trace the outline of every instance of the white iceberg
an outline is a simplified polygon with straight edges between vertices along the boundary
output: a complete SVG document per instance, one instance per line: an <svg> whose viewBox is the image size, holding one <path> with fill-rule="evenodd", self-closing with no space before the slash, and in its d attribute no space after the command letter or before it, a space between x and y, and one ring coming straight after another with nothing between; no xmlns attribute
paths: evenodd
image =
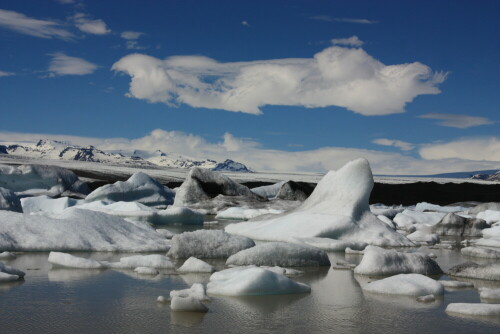
<svg viewBox="0 0 500 334"><path fill-rule="evenodd" d="M394 276L393 276L369 283L363 286L363 290L375 293L386 294L412 296L419 297L417 296L436 295L443 295L444 292L443 285L439 282L426 276L419 274L399 274Z"/></svg>
<svg viewBox="0 0 500 334"><path fill-rule="evenodd" d="M252 188L251 191L260 196L266 198L270 199L276 197L277 194L281 188L283 184L287 182L288 181L282 181L277 183L269 185Z"/></svg>
<svg viewBox="0 0 500 334"><path fill-rule="evenodd" d="M429 245L433 245L437 243L439 243L440 239L439 235L431 232L426 229L421 229L407 235L407 238L412 241L416 243L424 244Z"/></svg>
<svg viewBox="0 0 500 334"><path fill-rule="evenodd" d="M59 196L67 196L71 195L80 197L88 193L88 188L86 184L79 180L77 176L71 171L60 167L39 165L28 165L12 166L0 165L0 187L6 188L18 194L29 195L47 195L52 197Z"/></svg>
<svg viewBox="0 0 500 334"><path fill-rule="evenodd" d="M162 185L148 175L142 172L136 172L126 181L119 181L113 184L108 184L96 189L85 198L87 202L100 200L104 201L115 202L123 201L128 202L138 202L150 206L165 206L173 203L175 192L167 187Z"/></svg>
<svg viewBox="0 0 500 334"><path fill-rule="evenodd" d="M146 223L129 221L102 213L74 208L69 208L59 214L45 215L25 215L8 211L0 211L0 249L12 251L114 251L132 252L165 251L170 247L169 241L164 238Z"/></svg>
<svg viewBox="0 0 500 334"><path fill-rule="evenodd" d="M71 198L67 197L63 197L54 199L45 195L40 196L21 198L22 212L25 213L34 213L39 212L56 213L60 213L69 207L75 206L81 201Z"/></svg>
<svg viewBox="0 0 500 334"><path fill-rule="evenodd" d="M62 267L82 269L103 269L107 267L100 262L92 259L81 258L83 257L77 257L67 253L57 252L50 252L48 259L48 262L52 264L55 267Z"/></svg>
<svg viewBox="0 0 500 334"><path fill-rule="evenodd" d="M489 226L484 220L476 218L466 218L458 215L454 213L449 213L441 219L438 223L432 226L433 231L440 235L447 236L481 236L481 231Z"/></svg>
<svg viewBox="0 0 500 334"><path fill-rule="evenodd" d="M6 251L5 251L1 253L0 254L0 259L3 260L8 260L15 259L17 256L14 254L10 252Z"/></svg>
<svg viewBox="0 0 500 334"><path fill-rule="evenodd" d="M157 254L152 254L150 255L137 255L125 257L120 258L119 262L105 262L110 267L116 269L133 269L139 267L147 267L161 269L174 269L174 264L165 256Z"/></svg>
<svg viewBox="0 0 500 334"><path fill-rule="evenodd" d="M210 281L207 285L207 292L214 295L237 296L251 296L270 295L285 294L306 293L310 292L310 287L305 284L296 282L283 275L276 273L272 271L256 267L235 267L211 274Z"/></svg>
<svg viewBox="0 0 500 334"><path fill-rule="evenodd" d="M215 219L220 219L243 220L247 220L255 218L262 215L269 214L280 214L284 212L284 210L280 210L269 208L254 209L250 208L238 207L230 207L218 213L215 217Z"/></svg>
<svg viewBox="0 0 500 334"><path fill-rule="evenodd" d="M330 261L327 254L323 251L315 247L305 245L276 242L270 242L257 245L251 248L243 250L229 257L226 262L226 265L247 266L247 265L268 266L293 267L320 266L330 266Z"/></svg>
<svg viewBox="0 0 500 334"><path fill-rule="evenodd" d="M156 229L157 234L158 233L167 239L172 239L175 234L172 232L166 229L160 228L162 229Z"/></svg>
<svg viewBox="0 0 500 334"><path fill-rule="evenodd" d="M486 211L479 212L476 217L480 219L481 219L485 220L488 225L490 225L500 221L500 211L492 210L484 210Z"/></svg>
<svg viewBox="0 0 500 334"><path fill-rule="evenodd" d="M201 301L205 301L209 300L208 296L206 294L205 287L200 283L194 283L190 288L181 290L172 290L170 293L170 298L172 299L175 297L192 297L197 299Z"/></svg>
<svg viewBox="0 0 500 334"><path fill-rule="evenodd" d="M422 212L416 211L409 209L405 209L403 212L399 213L394 217L393 221L397 226L398 229L407 230L416 225L423 224L430 226L436 225L447 213L441 212Z"/></svg>
<svg viewBox="0 0 500 334"><path fill-rule="evenodd" d="M167 255L174 258L188 258L192 256L199 258L226 258L242 250L255 246L254 241L246 237L230 235L220 230L200 230L192 232L186 232L173 236L171 243L171 247Z"/></svg>
<svg viewBox="0 0 500 334"><path fill-rule="evenodd" d="M481 300L490 301L500 301L500 289L482 288L480 288L479 291Z"/></svg>
<svg viewBox="0 0 500 334"><path fill-rule="evenodd" d="M202 313L208 312L208 308L203 304L202 304L200 300L193 297L174 297L171 300L170 308L171 306L172 311L183 312L204 312Z"/></svg>
<svg viewBox="0 0 500 334"><path fill-rule="evenodd" d="M22 209L19 197L12 191L9 189L4 188L0 187L0 210L6 210L11 211L22 212Z"/></svg>
<svg viewBox="0 0 500 334"><path fill-rule="evenodd" d="M0 283L7 282L11 282L19 280L20 277L19 276L6 273L0 271Z"/></svg>
<svg viewBox="0 0 500 334"><path fill-rule="evenodd" d="M402 205L394 206L396 205L390 206L389 206L382 204L374 204L370 205L370 211L374 214L378 216L382 215L392 220L397 214L402 212L406 209Z"/></svg>
<svg viewBox="0 0 500 334"><path fill-rule="evenodd" d="M500 281L500 263L496 263L480 265L476 263L472 262L466 262L453 267L448 270L447 274L451 276L467 278L480 279L487 280Z"/></svg>
<svg viewBox="0 0 500 334"><path fill-rule="evenodd" d="M461 253L466 256L485 258L496 259L500 259L500 251L486 248L474 247L466 247L461 249Z"/></svg>
<svg viewBox="0 0 500 334"><path fill-rule="evenodd" d="M211 273L215 271L215 268L209 264L205 262L194 257L189 257L191 258L187 259L181 267L177 269L178 272L185 273Z"/></svg>
<svg viewBox="0 0 500 334"><path fill-rule="evenodd" d="M500 304L494 304L472 303L449 303L445 311L452 314L470 316L491 316L500 317Z"/></svg>
<svg viewBox="0 0 500 334"><path fill-rule="evenodd" d="M296 209L282 215L265 219L228 225L225 229L229 233L243 235L258 240L293 242L293 238L318 237L368 243L383 246L413 246L414 244L404 236L391 229L370 212L368 201L373 185L373 178L367 159L359 159L350 162L338 171L331 171L319 182L314 191L306 201Z"/></svg>
<svg viewBox="0 0 500 334"><path fill-rule="evenodd" d="M426 254L422 253L404 253L393 250L388 250L373 246L369 246L365 249L365 253L359 265L354 269L354 273L363 275L384 276L409 273L413 273L427 275L435 275L443 273L438 264Z"/></svg>
<svg viewBox="0 0 500 334"><path fill-rule="evenodd" d="M481 212L488 210L496 211L500 211L500 202L489 202L485 203L482 203L474 207L467 212L472 215L476 215L480 213Z"/></svg>

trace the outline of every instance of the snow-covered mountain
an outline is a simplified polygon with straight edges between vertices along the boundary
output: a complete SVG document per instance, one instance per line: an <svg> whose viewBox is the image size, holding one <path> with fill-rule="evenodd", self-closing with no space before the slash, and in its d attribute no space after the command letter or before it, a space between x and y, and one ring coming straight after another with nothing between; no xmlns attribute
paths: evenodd
<svg viewBox="0 0 500 334"><path fill-rule="evenodd" d="M495 171L497 172L487 173L482 173L473 175L471 178L472 179L484 180L489 181L500 181L500 171Z"/></svg>
<svg viewBox="0 0 500 334"><path fill-rule="evenodd" d="M154 152L144 151L134 151L132 155L128 155L121 152L107 152L93 146L84 147L61 141L47 140L42 139L35 143L20 143L5 145L0 145L0 154L6 154L38 159L42 159L86 161L117 165L131 165L141 167L151 166L152 167L156 166L188 169L192 167L198 167L222 171L228 171L251 172L245 165L228 159L222 163L209 159L199 160L174 153L165 153L158 150Z"/></svg>

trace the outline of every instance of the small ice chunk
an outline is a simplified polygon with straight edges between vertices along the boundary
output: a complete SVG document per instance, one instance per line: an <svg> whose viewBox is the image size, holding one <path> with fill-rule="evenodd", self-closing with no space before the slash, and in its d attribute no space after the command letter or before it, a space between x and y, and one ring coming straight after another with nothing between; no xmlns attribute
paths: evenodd
<svg viewBox="0 0 500 334"><path fill-rule="evenodd" d="M175 297L181 297L185 298L188 297L192 297L197 299L201 301L205 301L209 300L209 298L206 294L205 287L200 283L194 283L190 288L181 290L172 290L170 293L170 298L172 299Z"/></svg>
<svg viewBox="0 0 500 334"><path fill-rule="evenodd" d="M207 293L217 295L238 296L274 295L281 294L286 294L305 293L310 292L310 287L305 284L296 282L283 275L276 273L272 271L256 267L235 267L211 274L210 281L207 285Z"/></svg>
<svg viewBox="0 0 500 334"><path fill-rule="evenodd" d="M492 301L500 301L500 289L482 288L480 288L479 291L481 300Z"/></svg>
<svg viewBox="0 0 500 334"><path fill-rule="evenodd" d="M166 269L170 269L174 268L174 264L165 256L157 254L153 254L149 255L138 255L126 257L122 257L118 262L112 262L107 264L112 268L121 269L132 269L138 267L145 267Z"/></svg>
<svg viewBox="0 0 500 334"><path fill-rule="evenodd" d="M190 258L186 260L182 266L176 271L180 272L187 273L189 272L206 273L211 273L215 271L215 268L209 264L205 262L194 257L190 257Z"/></svg>
<svg viewBox="0 0 500 334"><path fill-rule="evenodd" d="M414 211L410 209L405 209L404 211L396 215L393 221L397 225L398 229L408 230L411 226L416 225L425 224L431 226L436 224L447 214L442 212L422 212Z"/></svg>
<svg viewBox="0 0 500 334"><path fill-rule="evenodd" d="M351 263L343 260L339 260L333 265L332 266L333 269L348 269L350 270L356 267L356 264Z"/></svg>
<svg viewBox="0 0 500 334"><path fill-rule="evenodd" d="M453 314L471 316L491 316L500 317L500 304L494 304L472 303L450 303L447 307L445 311L448 313Z"/></svg>
<svg viewBox="0 0 500 334"><path fill-rule="evenodd" d="M420 230L417 230L411 234L407 235L407 238L414 242L422 244L433 245L437 243L439 243L440 239L439 235L434 233L430 233L428 232L424 229Z"/></svg>
<svg viewBox="0 0 500 334"><path fill-rule="evenodd" d="M461 249L461 253L466 256L485 258L496 259L500 259L500 251L495 250L486 248L472 247L466 247Z"/></svg>
<svg viewBox="0 0 500 334"><path fill-rule="evenodd" d="M423 303L430 303L435 301L436 299L434 295L432 294L429 295L421 296L417 298L416 297L416 301Z"/></svg>
<svg viewBox="0 0 500 334"><path fill-rule="evenodd" d="M356 255L362 255L364 254L364 250L354 250L349 247L348 246L345 250L345 254Z"/></svg>
<svg viewBox="0 0 500 334"><path fill-rule="evenodd" d="M500 221L500 211L492 210L486 210L482 212L479 212L476 217L480 219L481 219L485 220L487 224L491 225L492 224Z"/></svg>
<svg viewBox="0 0 500 334"><path fill-rule="evenodd" d="M16 257L16 255L10 252L6 251L5 251L1 253L0 254L0 259L7 260L15 259Z"/></svg>
<svg viewBox="0 0 500 334"><path fill-rule="evenodd" d="M376 293L412 296L423 296L431 294L434 295L442 295L444 292L443 285L437 281L421 274L399 274L394 276L393 276L369 283L363 287L363 290Z"/></svg>
<svg viewBox="0 0 500 334"><path fill-rule="evenodd" d="M159 274L158 270L154 269L156 268L146 267L138 267L134 269L134 273L135 272L142 275L155 275Z"/></svg>
<svg viewBox="0 0 500 334"><path fill-rule="evenodd" d="M306 245L277 242L270 242L257 245L249 249L243 250L229 257L226 262L226 265L233 265L244 266L248 265L267 266L297 267L314 266L329 266L330 262L327 254L318 248Z"/></svg>
<svg viewBox="0 0 500 334"><path fill-rule="evenodd" d="M48 259L49 263L56 267L63 267L81 269L100 269L107 267L100 262L92 259L81 258L83 257L77 257L67 253L57 252L50 252Z"/></svg>
<svg viewBox="0 0 500 334"><path fill-rule="evenodd" d="M338 240L329 238L313 237L296 237L289 241L297 243L303 243L311 246L316 247L325 251L334 252L344 252L347 247L358 250L363 250L368 244L364 242L358 242L343 240Z"/></svg>
<svg viewBox="0 0 500 334"><path fill-rule="evenodd" d="M295 269L285 268L277 266L269 267L271 266L260 266L260 268L261 268L272 271L276 273L288 276L302 275L304 272L300 270Z"/></svg>
<svg viewBox="0 0 500 334"><path fill-rule="evenodd" d="M395 223L389 218L383 215L377 215L377 218L389 226L390 228L395 230L397 227Z"/></svg>
<svg viewBox="0 0 500 334"><path fill-rule="evenodd" d="M6 210L11 211L22 212L22 208L21 203L19 198L14 192L9 189L4 188L0 187L0 210Z"/></svg>
<svg viewBox="0 0 500 334"><path fill-rule="evenodd" d="M408 273L415 273L427 275L434 275L443 273L438 264L426 254L420 253L406 253L398 252L395 250L387 250L374 246L369 246L365 249L365 253L361 262L354 270L355 274L381 276Z"/></svg>
<svg viewBox="0 0 500 334"><path fill-rule="evenodd" d="M284 212L284 210L280 210L269 208L256 209L240 207L230 207L218 213L215 217L215 219L219 219L242 220L247 220L263 215L276 214L280 214Z"/></svg>
<svg viewBox="0 0 500 334"><path fill-rule="evenodd" d="M281 188L282 186L286 181L281 181L281 182L269 185L252 188L251 191L260 196L266 198L270 199L275 197Z"/></svg>
<svg viewBox="0 0 500 334"><path fill-rule="evenodd" d="M496 263L480 265L476 263L472 262L467 262L455 266L449 269L447 274L451 276L459 277L480 279L489 280L500 281L500 263Z"/></svg>
<svg viewBox="0 0 500 334"><path fill-rule="evenodd" d="M166 303L168 301L165 297L160 295L160 296L157 297L157 302L160 303Z"/></svg>
<svg viewBox="0 0 500 334"><path fill-rule="evenodd" d="M192 256L199 258L226 258L242 250L255 246L254 240L244 237L231 235L220 230L197 230L199 231L186 232L176 235L172 239L172 245L167 255L173 258L188 258Z"/></svg>
<svg viewBox="0 0 500 334"><path fill-rule="evenodd" d="M439 281L445 288L454 289L470 288L474 287L473 283L467 282L458 281L454 280L441 280Z"/></svg>
<svg viewBox="0 0 500 334"><path fill-rule="evenodd" d="M156 233L157 232L161 235L165 237L167 239L172 239L175 234L170 231L166 229L156 229Z"/></svg>
<svg viewBox="0 0 500 334"><path fill-rule="evenodd" d="M16 268L6 265L2 262L0 262L0 272L3 273L17 276L21 278L23 278L25 275L26 274L22 271Z"/></svg>
<svg viewBox="0 0 500 334"><path fill-rule="evenodd" d="M54 199L45 195L40 196L22 198L21 201L22 209L23 213L34 213L39 212L56 213L60 213L69 207L76 205L80 201L75 199L67 197L63 197Z"/></svg>
<svg viewBox="0 0 500 334"><path fill-rule="evenodd" d="M198 299L193 297L174 297L171 300L170 308L171 306L172 311L183 312L201 312L203 313L208 312L208 308Z"/></svg>
<svg viewBox="0 0 500 334"><path fill-rule="evenodd" d="M416 204L415 211L425 212L423 211L429 211L444 212L448 213L453 212L461 212L469 210L467 209L469 208L458 206L442 206L424 202L423 202Z"/></svg>

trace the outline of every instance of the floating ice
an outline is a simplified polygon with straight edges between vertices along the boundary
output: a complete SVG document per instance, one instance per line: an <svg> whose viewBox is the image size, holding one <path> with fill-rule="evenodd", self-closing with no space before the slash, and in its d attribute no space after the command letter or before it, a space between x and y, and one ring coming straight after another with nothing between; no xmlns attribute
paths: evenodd
<svg viewBox="0 0 500 334"><path fill-rule="evenodd" d="M474 257L487 258L496 259L500 259L500 251L486 248L474 247L466 247L461 249L461 253L464 255Z"/></svg>
<svg viewBox="0 0 500 334"><path fill-rule="evenodd" d="M395 223L389 218L383 215L377 215L377 218L389 226L391 229L396 230L397 227Z"/></svg>
<svg viewBox="0 0 500 334"><path fill-rule="evenodd" d="M149 255L137 255L125 257L120 258L119 262L108 262L106 263L109 267L117 269L133 269L139 267L145 267L165 269L170 269L174 268L174 264L165 256L157 254L153 254Z"/></svg>
<svg viewBox="0 0 500 334"><path fill-rule="evenodd" d="M450 268L447 274L451 276L467 278L473 278L478 279L489 280L500 281L500 263L496 263L480 265L476 263L472 262L466 262Z"/></svg>
<svg viewBox="0 0 500 334"><path fill-rule="evenodd" d="M1 253L0 254L0 259L4 260L8 260L15 259L16 257L16 255L10 252L6 251L5 251Z"/></svg>
<svg viewBox="0 0 500 334"><path fill-rule="evenodd" d="M452 280L440 280L439 282L446 288L451 289L455 289L470 288L474 287L473 283L467 282L458 281Z"/></svg>
<svg viewBox="0 0 500 334"><path fill-rule="evenodd" d="M200 283L194 283L190 288L181 290L172 290L170 293L170 298L172 299L175 297L192 297L197 299L201 301L205 301L209 300L208 296L206 294L205 287Z"/></svg>
<svg viewBox="0 0 500 334"><path fill-rule="evenodd" d="M20 277L19 276L6 273L0 271L0 283L5 282L11 282L19 280Z"/></svg>
<svg viewBox="0 0 500 334"><path fill-rule="evenodd" d="M400 274L393 276L369 283L363 286L363 290L375 293L412 296L424 296L432 294L433 295L442 295L444 292L443 285L439 282L426 276L419 274Z"/></svg>
<svg viewBox="0 0 500 334"><path fill-rule="evenodd" d="M407 238L412 241L416 243L431 245L433 245L440 242L440 238L438 234L427 232L426 229L421 229L407 235Z"/></svg>
<svg viewBox="0 0 500 334"><path fill-rule="evenodd" d="M205 262L194 257L189 257L191 258L187 259L181 267L177 269L178 272L189 273L193 272L198 273L211 273L215 271L215 268L209 264Z"/></svg>
<svg viewBox="0 0 500 334"><path fill-rule="evenodd" d="M480 288L479 291L481 300L492 301L500 301L500 289Z"/></svg>
<svg viewBox="0 0 500 334"><path fill-rule="evenodd" d="M431 226L436 224L447 214L442 212L424 212L414 211L406 208L403 212L399 213L394 217L393 221L397 226L398 229L409 230L412 226L421 224L425 224Z"/></svg>
<svg viewBox="0 0 500 334"><path fill-rule="evenodd" d="M416 299L417 302L426 303L430 303L435 301L436 299L434 295L430 294L430 295L421 296L417 298Z"/></svg>
<svg viewBox="0 0 500 334"><path fill-rule="evenodd" d="M69 197L65 197L54 199L45 195L40 196L22 198L21 201L22 209L23 213L34 213L39 212L56 213L60 213L67 208L75 205L81 201Z"/></svg>
<svg viewBox="0 0 500 334"><path fill-rule="evenodd" d="M314 185L304 182L286 181L280 188L275 197L279 199L295 201L303 201L307 199L314 189Z"/></svg>
<svg viewBox="0 0 500 334"><path fill-rule="evenodd" d="M449 213L442 218L439 222L432 227L433 231L440 235L447 236L481 236L481 230L488 227L488 226L484 220L475 218L468 218L462 217L453 213Z"/></svg>
<svg viewBox="0 0 500 334"><path fill-rule="evenodd" d="M270 199L275 197L282 186L286 181L282 181L280 182L275 184L264 186L253 188L250 190L259 196Z"/></svg>
<svg viewBox="0 0 500 334"><path fill-rule="evenodd" d="M298 237L292 239L291 242L302 243L319 248L325 251L336 252L344 252L347 247L352 249L361 250L365 248L368 244L364 242L356 242L344 240L339 240L327 238L312 237L306 238L302 238Z"/></svg>
<svg viewBox="0 0 500 334"><path fill-rule="evenodd" d="M172 239L175 234L170 231L166 229L156 229L157 234L158 233L167 239Z"/></svg>
<svg viewBox="0 0 500 334"><path fill-rule="evenodd" d="M185 207L168 207L167 209L159 211L152 216L148 221L153 224L158 225L173 225L177 224L182 225L202 225L204 220L204 215L201 213L190 209Z"/></svg>
<svg viewBox="0 0 500 334"><path fill-rule="evenodd" d="M103 269L107 267L100 262L92 259L81 258L83 257L77 257L67 253L57 252L50 252L48 259L49 263L56 267L62 267L82 269Z"/></svg>
<svg viewBox="0 0 500 334"><path fill-rule="evenodd" d="M69 208L60 214L44 215L25 215L8 211L0 211L0 249L14 251L125 251L130 252L165 251L169 249L169 241L164 238L146 223L127 221L121 218L108 215L103 213L73 208Z"/></svg>
<svg viewBox="0 0 500 334"><path fill-rule="evenodd" d="M206 169L195 167L191 169L191 170L183 183L176 193L174 204L176 206L188 206L212 199L218 195L235 196L244 196L250 198L257 199L261 197L252 192L249 188L235 182L223 174Z"/></svg>
<svg viewBox="0 0 500 334"><path fill-rule="evenodd" d="M150 267L142 267L142 266L134 269L134 272L141 275L155 275L159 274L158 270L154 268Z"/></svg>
<svg viewBox="0 0 500 334"><path fill-rule="evenodd" d="M171 306L172 311L183 312L204 312L202 313L208 312L208 308L197 299L193 297L174 297L171 300L170 308Z"/></svg>
<svg viewBox="0 0 500 334"><path fill-rule="evenodd" d="M468 210L468 208L459 206L442 206L424 202L423 202L416 204L415 211L425 212L423 211L428 211L443 212L447 213L454 212L452 213L459 212L463 212Z"/></svg>
<svg viewBox="0 0 500 334"><path fill-rule="evenodd" d="M383 246L410 246L414 245L409 239L391 229L370 212L368 202L373 183L373 177L367 160L359 159L350 162L336 172L331 171L319 182L311 196L296 209L288 213L275 217L268 218L263 220L231 224L226 227L226 232L247 236L256 240L279 241L291 241L295 238L314 237L319 237L367 243Z"/></svg>
<svg viewBox="0 0 500 334"><path fill-rule="evenodd" d="M398 252L395 250L387 250L374 246L369 246L365 249L365 253L359 265L354 270L355 274L381 276L409 273L414 273L428 275L435 275L443 273L441 269L437 263L427 255L422 253L406 253Z"/></svg>
<svg viewBox="0 0 500 334"><path fill-rule="evenodd" d="M239 207L232 207L224 210L220 212L216 215L215 219L224 219L241 220L245 220L252 219L259 216L266 214L280 214L284 212L283 210L280 210L268 208L258 209L254 209Z"/></svg>
<svg viewBox="0 0 500 334"><path fill-rule="evenodd" d="M16 167L12 166L0 165L0 187L6 188L11 190L18 194L29 195L47 195L52 197L59 196L82 196L88 193L88 189L86 184L79 180L77 176L71 171L63 168L54 166L32 165L21 165Z"/></svg>
<svg viewBox="0 0 500 334"><path fill-rule="evenodd" d="M500 221L500 211L491 210L487 210L485 211L479 212L476 217L479 219L481 219L485 220L488 225L490 225Z"/></svg>
<svg viewBox="0 0 500 334"><path fill-rule="evenodd" d="M323 251L315 247L305 245L276 242L260 244L254 247L241 251L229 257L226 262L226 265L248 266L246 265L268 266L295 267L318 266L329 266L330 262L327 254Z"/></svg>
<svg viewBox="0 0 500 334"><path fill-rule="evenodd" d="M370 205L370 211L374 214L378 216L382 215L390 219L392 219L399 213L403 212L406 208L400 205L398 206L388 206L381 204L372 204L374 205Z"/></svg>
<svg viewBox="0 0 500 334"><path fill-rule="evenodd" d="M18 278L22 278L26 275L25 274L24 272L20 270L4 264L3 262L0 262L0 273L1 273L18 276Z"/></svg>
<svg viewBox="0 0 500 334"><path fill-rule="evenodd" d="M105 185L95 190L86 197L86 201L95 201L100 200L104 201L117 202L121 201L130 202L135 201L150 206L160 206L172 204L175 193L167 187L162 185L146 174L141 172L136 172L126 181L119 181L113 184Z"/></svg>
<svg viewBox="0 0 500 334"><path fill-rule="evenodd" d="M475 215L479 214L479 213L487 210L500 211L500 202L488 202L486 203L482 203L476 206L468 211L469 214Z"/></svg>
<svg viewBox="0 0 500 334"><path fill-rule="evenodd" d="M310 287L305 284L295 282L284 275L278 274L272 271L256 267L235 267L211 274L210 281L207 285L207 292L210 294L232 296L246 296L269 295L285 294L304 293L310 292Z"/></svg>
<svg viewBox="0 0 500 334"><path fill-rule="evenodd" d="M22 212L22 209L19 197L12 191L9 189L4 188L0 187L0 210L7 210L11 211Z"/></svg>
<svg viewBox="0 0 500 334"><path fill-rule="evenodd" d="M186 232L176 235L172 239L172 246L168 253L169 256L175 258L188 258L192 256L199 258L226 258L242 250L255 246L254 240L244 237L231 235L219 230L200 230L192 232Z"/></svg>
<svg viewBox="0 0 500 334"><path fill-rule="evenodd" d="M449 303L445 311L452 314L471 316L493 316L497 317L500 316L500 304L493 304L471 303Z"/></svg>

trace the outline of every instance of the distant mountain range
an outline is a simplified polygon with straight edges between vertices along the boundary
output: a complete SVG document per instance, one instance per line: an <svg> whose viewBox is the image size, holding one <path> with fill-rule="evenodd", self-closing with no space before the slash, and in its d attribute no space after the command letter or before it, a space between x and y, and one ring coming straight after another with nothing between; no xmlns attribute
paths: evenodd
<svg viewBox="0 0 500 334"><path fill-rule="evenodd" d="M219 171L252 172L244 164L228 159L223 162L219 162L209 159L201 160L197 160L173 153L165 153L158 150L153 153L146 151L136 151L130 156L121 153L111 152L107 152L93 146L84 147L61 141L47 140L42 139L35 143L28 143L4 145L0 145L0 154L4 154L20 156L28 158L41 159L86 161L118 165L131 165L139 167L157 166L188 169L192 167L199 167Z"/></svg>

